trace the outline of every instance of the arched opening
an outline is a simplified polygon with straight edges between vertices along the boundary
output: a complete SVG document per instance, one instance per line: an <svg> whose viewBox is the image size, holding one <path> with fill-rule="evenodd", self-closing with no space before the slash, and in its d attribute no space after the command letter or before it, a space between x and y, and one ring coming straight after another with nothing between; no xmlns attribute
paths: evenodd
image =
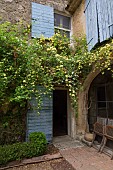
<svg viewBox="0 0 113 170"><path fill-rule="evenodd" d="M94 124L97 118L97 101L97 92L98 90L98 95L99 101L98 103L101 103L101 104L98 105L100 108L103 103L104 106L107 110L107 112L109 112L109 115L110 119L113 115L112 108L113 103L112 96L109 96L109 99L107 99L108 98L108 94L112 95L113 91L111 94L113 84L113 80L111 71L105 71L105 75L104 73L103 76L98 68L97 70L90 72L84 82L83 85L82 89L79 90L78 99L78 110L77 127L77 135L83 135L87 132L92 132L93 128L93 124ZM101 98L105 98L105 94L103 94L103 92L105 89L106 87L107 89L107 97L106 99L108 100L102 99L102 100L106 100L105 101L102 103L101 102ZM107 104L107 108L105 106L104 102L106 102L109 104L109 109L107 109L108 107L108 105ZM99 87L100 85L104 86L103 88ZM105 116L105 110L104 113L104 118ZM101 96L101 94L104 95L102 96ZM108 115L107 113L106 117ZM94 87L96 86L97 88ZM98 113L101 114L103 113ZM95 98L95 102L94 100Z"/></svg>
<svg viewBox="0 0 113 170"><path fill-rule="evenodd" d="M106 69L104 74L99 73L96 77L95 77L90 86L88 94L88 102L89 106L88 113L88 119L89 131L92 132L93 130L93 124L97 121L97 117L99 117L103 118L103 120L107 118L107 119L111 119L112 122L113 118L113 81L112 72L107 70Z"/></svg>
<svg viewBox="0 0 113 170"><path fill-rule="evenodd" d="M93 71L89 73L83 84L83 88L79 90L78 97L78 117L76 121L78 122L76 122L77 126L77 132L76 130L77 135L83 135L87 132L89 132L88 121L88 93L90 86L92 82L95 78L100 72L100 70L95 70L95 72Z"/></svg>

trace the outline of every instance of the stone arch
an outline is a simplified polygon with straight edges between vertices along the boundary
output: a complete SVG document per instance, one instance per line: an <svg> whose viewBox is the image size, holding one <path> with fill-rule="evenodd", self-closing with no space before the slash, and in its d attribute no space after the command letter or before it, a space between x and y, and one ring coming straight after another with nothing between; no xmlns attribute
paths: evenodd
<svg viewBox="0 0 113 170"><path fill-rule="evenodd" d="M87 120L88 112L88 92L91 84L94 79L100 72L100 70L96 70L91 72L90 72L85 80L83 84L82 89L79 90L78 97L78 116L76 124L77 130L77 135L83 135L87 132L89 132L88 123L88 118Z"/></svg>
<svg viewBox="0 0 113 170"><path fill-rule="evenodd" d="M93 130L93 125L95 122L97 118L97 116L104 117L108 118L113 119L112 108L113 110L113 96L112 85L113 83L112 72L108 70L105 70L105 74L103 75L99 73L101 72L99 69L89 73L83 84L83 88L79 91L78 100L78 110L77 129L77 133L80 134L85 134L85 132L89 132L89 124L90 126L90 131ZM105 96L105 102L107 102L107 104L105 103L106 106L99 105L103 103L98 103L98 105L96 101L100 102L104 101L104 100L101 99L103 101L98 101L99 100L101 100L97 97L100 93L100 96L105 93L106 98ZM88 107L89 100L88 98L88 94L89 92L89 97L93 99L92 105L89 110ZM88 112L89 114L90 122L88 125ZM100 92L103 88L104 90L101 94ZM112 70L113 68L113 63L111 66Z"/></svg>

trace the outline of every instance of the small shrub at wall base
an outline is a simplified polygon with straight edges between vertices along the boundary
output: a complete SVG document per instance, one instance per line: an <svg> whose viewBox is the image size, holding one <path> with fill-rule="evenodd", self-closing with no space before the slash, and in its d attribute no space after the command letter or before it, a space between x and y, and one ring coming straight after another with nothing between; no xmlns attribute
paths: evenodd
<svg viewBox="0 0 113 170"><path fill-rule="evenodd" d="M34 143L39 141L43 141L41 142L46 143L46 139L44 133L40 132L34 132L30 134L29 137L29 141Z"/></svg>
<svg viewBox="0 0 113 170"><path fill-rule="evenodd" d="M37 156L43 155L46 149L47 143L45 135L41 132L36 132L32 134L31 132L30 137L30 142L19 143L11 144L13 145L8 145L0 146L0 165L2 165L6 164L11 161L18 160L20 160L24 158L29 158Z"/></svg>

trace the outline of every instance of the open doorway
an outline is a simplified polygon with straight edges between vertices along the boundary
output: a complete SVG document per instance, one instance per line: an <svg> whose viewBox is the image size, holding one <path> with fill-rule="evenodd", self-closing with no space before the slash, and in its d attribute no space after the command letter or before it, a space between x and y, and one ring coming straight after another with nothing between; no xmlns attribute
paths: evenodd
<svg viewBox="0 0 113 170"><path fill-rule="evenodd" d="M67 90L54 90L53 93L53 136L60 136L67 135Z"/></svg>

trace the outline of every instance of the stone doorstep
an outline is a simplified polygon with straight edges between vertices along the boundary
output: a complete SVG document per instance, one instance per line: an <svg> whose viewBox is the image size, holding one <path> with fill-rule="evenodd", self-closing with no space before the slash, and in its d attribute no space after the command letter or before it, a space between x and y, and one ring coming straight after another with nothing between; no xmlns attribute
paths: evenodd
<svg viewBox="0 0 113 170"><path fill-rule="evenodd" d="M13 165L9 165L5 167L1 168L0 169L0 170L4 170L10 168L22 166L29 164L39 163L42 162L49 161L55 159L63 158L61 154L59 153L58 153L51 155L49 154L37 157L34 157L30 159L25 159L21 161L19 161L21 162Z"/></svg>

